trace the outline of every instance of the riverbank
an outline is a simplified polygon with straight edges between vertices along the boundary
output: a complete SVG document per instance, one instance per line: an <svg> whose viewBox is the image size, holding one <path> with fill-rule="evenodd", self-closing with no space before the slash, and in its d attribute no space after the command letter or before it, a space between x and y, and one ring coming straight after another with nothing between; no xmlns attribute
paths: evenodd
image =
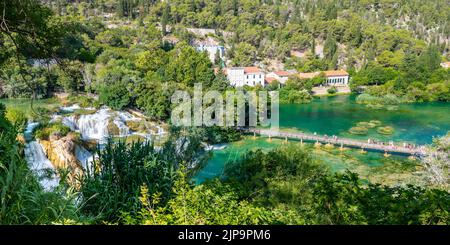
<svg viewBox="0 0 450 245"><path fill-rule="evenodd" d="M313 96L323 96L342 95L346 95L351 93L351 90L349 86L320 86L318 87L313 87L311 91ZM336 92L332 94L329 93L328 90L334 87L336 90Z"/></svg>
<svg viewBox="0 0 450 245"><path fill-rule="evenodd" d="M26 116L30 118L30 117L33 113L32 114L31 103L31 99L21 98L16 98L12 99L0 99L0 103L4 104L7 108L10 108L16 110L22 111ZM50 98L33 100L33 106L35 110L39 108L43 108L49 111L53 111L57 109L61 104L60 100L55 97Z"/></svg>

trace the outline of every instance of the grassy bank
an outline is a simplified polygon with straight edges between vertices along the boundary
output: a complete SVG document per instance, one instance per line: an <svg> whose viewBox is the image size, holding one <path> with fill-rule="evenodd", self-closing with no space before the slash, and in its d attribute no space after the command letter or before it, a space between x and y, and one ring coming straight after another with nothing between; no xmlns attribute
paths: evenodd
<svg viewBox="0 0 450 245"><path fill-rule="evenodd" d="M16 110L22 111L25 115L29 116L32 115L31 103L31 99L0 99L0 103L5 104L5 105L8 109L10 108ZM44 99L34 100L33 103L34 109L41 108L43 108L51 111L60 105L60 101L56 98L47 98L49 99Z"/></svg>

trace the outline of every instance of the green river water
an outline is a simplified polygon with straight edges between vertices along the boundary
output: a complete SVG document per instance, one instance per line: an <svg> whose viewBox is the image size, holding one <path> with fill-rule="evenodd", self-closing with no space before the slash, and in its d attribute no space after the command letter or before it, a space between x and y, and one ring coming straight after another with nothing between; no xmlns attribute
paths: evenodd
<svg viewBox="0 0 450 245"><path fill-rule="evenodd" d="M312 133L332 135L343 137L365 140L369 138L385 141L393 140L398 143L407 142L413 144L431 144L433 137L445 135L450 129L450 104L437 102L429 103L403 104L394 110L380 109L371 109L366 106L355 103L355 97L351 95L324 97L315 100L308 104L298 104L280 105L280 129L285 130L302 131ZM341 172L347 169L359 173L361 177L371 181L390 184L405 183L416 183L420 179L413 173L420 169L419 162L406 157L393 155L388 157L376 152L361 153L358 149L347 149L341 152L338 148L328 149L322 147L318 149L309 144L304 145L312 152L315 159L333 172ZM226 163L231 160L237 159L244 153L250 150L259 149L267 150L275 148L284 142L283 140L247 137L242 140L228 144L226 148L219 150L213 150L213 155L205 168L200 171L194 179L198 183L213 177L220 176ZM388 136L377 133L376 128L370 129L367 135L361 136L348 133L348 129L354 126L359 122L366 122L372 120L380 120L383 126L390 126L394 128L394 133ZM301 147L297 141L292 144L297 144Z"/></svg>

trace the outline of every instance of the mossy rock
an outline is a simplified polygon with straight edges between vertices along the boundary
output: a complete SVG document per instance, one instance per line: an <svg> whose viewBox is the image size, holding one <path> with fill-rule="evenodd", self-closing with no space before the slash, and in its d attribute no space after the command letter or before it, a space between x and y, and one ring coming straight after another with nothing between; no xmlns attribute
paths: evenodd
<svg viewBox="0 0 450 245"><path fill-rule="evenodd" d="M378 120L371 120L368 122L376 126L377 127L382 125L382 122Z"/></svg>
<svg viewBox="0 0 450 245"><path fill-rule="evenodd" d="M359 135L367 135L368 131L368 128L364 127L356 126L357 127L353 127L348 130L350 134Z"/></svg>
<svg viewBox="0 0 450 245"><path fill-rule="evenodd" d="M135 120L125 121L126 126L130 128L132 131L139 132L146 132L146 128L145 121L143 120L139 120L133 121Z"/></svg>
<svg viewBox="0 0 450 245"><path fill-rule="evenodd" d="M110 120L107 127L108 131L109 134L112 135L120 135L120 130L118 126L112 121L114 120Z"/></svg>
<svg viewBox="0 0 450 245"><path fill-rule="evenodd" d="M384 135L392 135L394 132L394 128L389 126L384 126L386 127L378 127L377 129L377 133Z"/></svg>
<svg viewBox="0 0 450 245"><path fill-rule="evenodd" d="M62 137L66 136L70 131L70 128L60 122L55 122L47 125L43 125L39 126L34 133L34 134L37 139L44 140L48 140L51 135Z"/></svg>
<svg viewBox="0 0 450 245"><path fill-rule="evenodd" d="M80 117L78 116L85 115L91 115L96 113L98 111L94 109L86 109L82 108L84 109L78 109L73 112L74 115Z"/></svg>
<svg viewBox="0 0 450 245"><path fill-rule="evenodd" d="M83 139L85 140L80 140L80 142L79 142L83 147L89 151L93 152L94 151L97 149L98 145L98 144L97 140L93 139Z"/></svg>
<svg viewBox="0 0 450 245"><path fill-rule="evenodd" d="M357 122L357 127L363 127L368 129L376 127L377 125L370 122L359 122L358 124Z"/></svg>

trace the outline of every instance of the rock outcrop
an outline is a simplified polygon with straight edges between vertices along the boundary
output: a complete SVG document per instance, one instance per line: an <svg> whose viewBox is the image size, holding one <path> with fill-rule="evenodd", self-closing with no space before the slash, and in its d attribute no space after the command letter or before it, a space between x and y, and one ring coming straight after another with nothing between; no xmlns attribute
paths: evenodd
<svg viewBox="0 0 450 245"><path fill-rule="evenodd" d="M39 142L42 146L47 157L51 162L53 166L57 169L63 170L67 170L69 183L77 185L77 179L82 176L83 172L80 162L77 159L75 154L76 144L76 135L70 133L66 136L62 137L56 134L49 137L49 140L42 140Z"/></svg>

